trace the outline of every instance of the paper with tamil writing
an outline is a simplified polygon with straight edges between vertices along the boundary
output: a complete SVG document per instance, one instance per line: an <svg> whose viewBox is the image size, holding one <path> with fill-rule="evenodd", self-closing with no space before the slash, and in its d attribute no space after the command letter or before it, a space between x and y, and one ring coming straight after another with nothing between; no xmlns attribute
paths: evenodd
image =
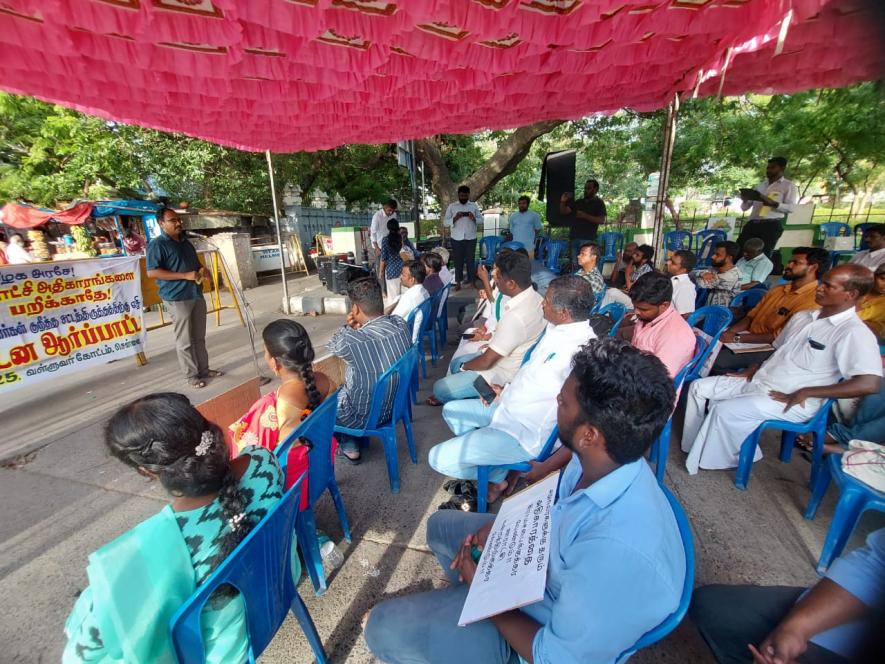
<svg viewBox="0 0 885 664"><path fill-rule="evenodd" d="M460 627L494 615L540 601L544 595L550 543L550 519L559 477L559 473L554 473L505 501L494 522L458 622Z"/></svg>

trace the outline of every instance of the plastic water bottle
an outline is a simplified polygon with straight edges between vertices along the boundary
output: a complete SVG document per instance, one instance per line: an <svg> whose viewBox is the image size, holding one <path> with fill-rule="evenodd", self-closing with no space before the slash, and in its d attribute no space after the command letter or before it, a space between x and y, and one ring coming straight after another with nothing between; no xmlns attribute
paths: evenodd
<svg viewBox="0 0 885 664"><path fill-rule="evenodd" d="M324 535L320 535L319 538L321 558L325 567L330 570L334 570L343 564L344 560L343 554L329 538Z"/></svg>

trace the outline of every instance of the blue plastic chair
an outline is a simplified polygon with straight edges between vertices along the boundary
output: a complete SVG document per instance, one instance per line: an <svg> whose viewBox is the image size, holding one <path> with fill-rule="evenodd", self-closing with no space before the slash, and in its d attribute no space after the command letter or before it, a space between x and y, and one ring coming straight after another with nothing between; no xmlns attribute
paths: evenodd
<svg viewBox="0 0 885 664"><path fill-rule="evenodd" d="M716 235L709 235L702 240L698 237L699 244L696 256L696 269L709 268L712 264L711 260L715 249L715 245L722 240Z"/></svg>
<svg viewBox="0 0 885 664"><path fill-rule="evenodd" d="M289 450L298 439L308 440L313 446L309 453L308 476L308 506L303 510L296 524L302 555L317 596L321 595L327 587L317 535L314 507L327 490L333 501L345 539L350 543L352 538L344 503L336 481L332 453L332 440L337 412L338 390L325 399L274 451L284 472L287 466Z"/></svg>
<svg viewBox="0 0 885 664"><path fill-rule="evenodd" d="M723 241L727 240L727 232L723 229L701 229L695 235L695 246L699 246L710 237L716 238L716 241Z"/></svg>
<svg viewBox="0 0 885 664"><path fill-rule="evenodd" d="M823 446L826 433L827 418L835 400L828 399L813 417L805 422L791 422L780 420L765 420L748 436L742 444L735 479L735 485L738 489L746 490L753 463L753 459L763 430L772 428L783 430L780 454L779 458L782 463L788 463L791 458L797 433L813 433L812 463L810 485L814 486L820 473L823 455Z"/></svg>
<svg viewBox="0 0 885 664"><path fill-rule="evenodd" d="M838 237L842 236L847 237L851 236L852 230L848 223L835 221L837 222L826 222L819 225L820 236L819 239L821 241L826 238L833 237Z"/></svg>
<svg viewBox="0 0 885 664"><path fill-rule="evenodd" d="M229 584L238 590L244 602L249 643L248 662L254 662L274 637L290 609L300 625L319 663L323 664L327 661L323 646L310 615L297 591L292 575L293 534L299 517L298 506L302 482L306 475L302 475L281 499L170 619L170 634L177 659L182 664L201 664L206 661L201 626L201 613L211 595L221 586Z"/></svg>
<svg viewBox="0 0 885 664"><path fill-rule="evenodd" d="M447 342L448 318L448 300L450 296L452 288L452 283L448 284L436 294L438 302L434 318L434 322L439 339L440 348L444 347Z"/></svg>
<svg viewBox="0 0 885 664"><path fill-rule="evenodd" d="M392 493L399 493L400 487L398 464L396 424L401 421L406 435L409 454L413 463L417 463L417 458L412 429L410 404L412 375L416 370L417 350L413 345L402 357L380 376L373 389L372 400L366 426L362 430L336 425L335 431L359 438L374 437L381 439L383 444L390 485ZM391 418L381 422L382 406L389 391L393 392Z"/></svg>
<svg viewBox="0 0 885 664"><path fill-rule="evenodd" d="M502 237L495 235L490 235L482 237L480 244L480 253L481 261L485 266L490 266L494 263L494 259L497 252L498 248L502 241Z"/></svg>
<svg viewBox="0 0 885 664"><path fill-rule="evenodd" d="M513 250L525 249L524 243L514 240L510 240L512 241L503 242L499 245L499 249L501 248L505 248Z"/></svg>
<svg viewBox="0 0 885 664"><path fill-rule="evenodd" d="M544 264L546 268L557 274L560 274L559 260L562 252L566 245L566 242L562 240L550 240L547 244L547 257Z"/></svg>
<svg viewBox="0 0 885 664"><path fill-rule="evenodd" d="M614 322L612 327L609 332L609 337L614 337L616 334L626 314L626 309L624 305L618 302L612 302L599 309L597 313L601 315L609 315Z"/></svg>
<svg viewBox="0 0 885 664"><path fill-rule="evenodd" d="M668 251L674 252L680 250L691 250L693 237L691 232L687 230L673 230L665 233L665 246Z"/></svg>
<svg viewBox="0 0 885 664"><path fill-rule="evenodd" d="M688 610L691 599L694 581L695 565L695 555L691 525L684 510L678 501L666 487L661 484L661 489L669 502L677 523L684 550L686 567L684 581L679 603L675 611L666 618L657 626L642 636L637 642L618 657L616 661L623 661L632 654L661 640L676 628L681 622Z"/></svg>
<svg viewBox="0 0 885 664"><path fill-rule="evenodd" d="M701 370L719 339L721 335L731 323L733 318L731 311L724 307L716 305L709 305L696 310L687 319L688 324L693 327L697 327L711 338L698 361L687 374L684 382L687 383L698 378ZM701 321L700 328L697 321Z"/></svg>
<svg viewBox="0 0 885 664"><path fill-rule="evenodd" d="M421 312L421 318L420 329L416 340L414 344L417 349L417 357L420 363L423 377L427 378L427 372L426 359L424 351L424 338L430 335L431 364L435 367L438 356L436 341L432 328L433 324L432 316L433 308L433 303L432 298L428 298L418 305L409 315L407 319L407 323L413 332L413 338L418 313ZM417 379L417 363L415 379Z"/></svg>
<svg viewBox="0 0 885 664"><path fill-rule="evenodd" d="M829 486L831 479L835 479L840 491L840 497L827 533L817 566L818 574L824 574L834 559L840 555L865 510L885 511L885 494L847 474L842 469L842 456L837 454L830 454L823 464L815 484L804 515L806 519L814 519L821 501Z"/></svg>
<svg viewBox="0 0 885 664"><path fill-rule="evenodd" d="M612 231L608 231L600 234L597 239L601 247L601 254L598 260L598 266L601 273L605 264L609 262L616 262L623 250L624 242L624 237L623 233Z"/></svg>
<svg viewBox="0 0 885 664"><path fill-rule="evenodd" d="M766 293L767 289L756 287L740 292L733 297L729 305L731 307L742 307L751 309L759 303Z"/></svg>
<svg viewBox="0 0 885 664"><path fill-rule="evenodd" d="M663 483L669 449L669 445L672 427L672 412L661 433L651 446L649 456L650 461L655 463L655 475L659 483ZM696 337L696 348L694 356L686 363L674 378L674 386L678 393L686 377L702 358L705 357L706 341L703 337Z"/></svg>
<svg viewBox="0 0 885 664"><path fill-rule="evenodd" d="M548 243L549 243L551 238L548 236L539 235L536 239L535 260L543 261L545 257Z"/></svg>
<svg viewBox="0 0 885 664"><path fill-rule="evenodd" d="M521 463L484 466L477 466L477 513L485 513L487 510L487 489L489 481L489 475L492 470L499 469L513 470L523 472L529 472L532 468L530 462L519 462ZM558 439L558 427L556 425L538 455L533 461L542 462L549 458L552 453L554 445Z"/></svg>

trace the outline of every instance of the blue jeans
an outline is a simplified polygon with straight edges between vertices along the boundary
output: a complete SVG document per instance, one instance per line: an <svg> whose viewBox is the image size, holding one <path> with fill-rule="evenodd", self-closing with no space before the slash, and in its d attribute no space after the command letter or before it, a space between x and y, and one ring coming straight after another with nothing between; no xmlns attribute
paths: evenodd
<svg viewBox="0 0 885 664"><path fill-rule="evenodd" d="M447 588L409 595L385 601L373 608L364 635L369 648L375 657L389 664L518 664L519 657L488 619L462 627L457 624L469 588L458 581L456 572L448 568L464 539L494 518L493 514L480 514L443 510L432 515L427 524L427 542L453 586Z"/></svg>
<svg viewBox="0 0 885 664"><path fill-rule="evenodd" d="M432 468L443 475L460 479L477 479L477 466L490 466L528 461L532 457L513 436L488 426L497 405L486 406L478 399L464 399L447 403L443 409L443 417L456 437L436 445L429 452L428 461ZM490 472L488 481L498 483L506 478L507 469L497 468Z"/></svg>
<svg viewBox="0 0 885 664"><path fill-rule="evenodd" d="M473 385L478 373L474 371L461 371L461 365L479 356L481 352L462 356L452 361L450 368L451 373L445 377L436 381L433 387L433 393L436 398L444 403L456 400L477 398L480 396Z"/></svg>

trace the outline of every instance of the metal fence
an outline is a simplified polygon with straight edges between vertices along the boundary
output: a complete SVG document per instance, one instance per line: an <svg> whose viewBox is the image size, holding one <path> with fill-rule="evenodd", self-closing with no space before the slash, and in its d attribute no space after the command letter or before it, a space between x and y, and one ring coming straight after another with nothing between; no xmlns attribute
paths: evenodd
<svg viewBox="0 0 885 664"><path fill-rule="evenodd" d="M307 248L313 246L316 234L329 235L333 227L368 226L371 222L374 212L349 212L340 210L289 205L285 207L285 218L281 220L284 230L298 235L303 247ZM402 221L414 221L414 210L398 211L397 217Z"/></svg>

